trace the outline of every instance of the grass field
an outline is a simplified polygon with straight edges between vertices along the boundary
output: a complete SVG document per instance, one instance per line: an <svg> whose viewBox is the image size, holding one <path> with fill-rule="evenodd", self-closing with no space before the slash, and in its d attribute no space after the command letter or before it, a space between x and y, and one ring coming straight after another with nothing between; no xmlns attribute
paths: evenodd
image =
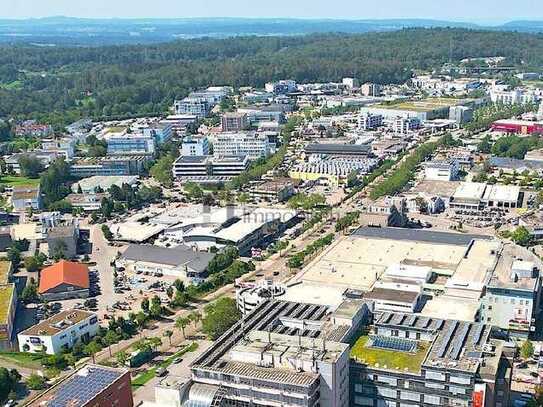
<svg viewBox="0 0 543 407"><path fill-rule="evenodd" d="M37 186L40 182L40 178L34 179L28 178L20 176L4 175L6 176L0 176L0 184L12 187L27 186Z"/></svg>
<svg viewBox="0 0 543 407"><path fill-rule="evenodd" d="M0 352L0 361L3 360L9 363L15 364L19 366L31 369L41 369L41 360L42 356L38 354L19 352Z"/></svg>
<svg viewBox="0 0 543 407"><path fill-rule="evenodd" d="M173 355L169 357L157 366L150 369L137 376L132 382L132 387L137 388L143 386L152 379L156 376L156 370L159 368L166 368L170 366L175 358L179 357L186 353L195 351L198 347L197 343L194 342L186 347Z"/></svg>
<svg viewBox="0 0 543 407"><path fill-rule="evenodd" d="M387 350L369 347L366 346L369 336L363 335L355 343L351 350L351 357L361 362L371 366L378 364L382 368L386 368L394 370L400 370L404 371L406 369L410 372L419 372L426 355L429 348L429 343L425 342L418 342L418 349L413 353Z"/></svg>

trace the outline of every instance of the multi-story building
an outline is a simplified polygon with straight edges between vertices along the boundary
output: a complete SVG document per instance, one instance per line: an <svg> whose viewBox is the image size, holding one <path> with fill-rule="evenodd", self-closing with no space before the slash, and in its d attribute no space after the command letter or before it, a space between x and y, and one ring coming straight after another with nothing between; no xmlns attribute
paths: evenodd
<svg viewBox="0 0 543 407"><path fill-rule="evenodd" d="M293 80L281 80L277 82L265 83L265 91L272 93L276 95L281 94L285 94L293 92L297 89L297 83Z"/></svg>
<svg viewBox="0 0 543 407"><path fill-rule="evenodd" d="M470 122L473 118L473 109L469 107L465 106L451 106L449 113L449 119L454 121L459 124Z"/></svg>
<svg viewBox="0 0 543 407"><path fill-rule="evenodd" d="M212 107L208 100L206 98L196 97L187 97L179 101L174 101L174 109L176 115L193 115L200 119L205 118L209 113Z"/></svg>
<svg viewBox="0 0 543 407"><path fill-rule="evenodd" d="M205 156L209 155L209 143L207 137L196 138L192 137L188 137L183 140L181 147L181 156Z"/></svg>
<svg viewBox="0 0 543 407"><path fill-rule="evenodd" d="M87 364L75 371L67 377L60 380L54 385L31 400L26 405L30 407L55 406L99 407L109 407L113 406L126 407L131 407L134 405L132 393L130 371L126 369L117 369L99 365Z"/></svg>
<svg viewBox="0 0 543 407"><path fill-rule="evenodd" d="M15 211L25 211L30 208L34 210L38 210L42 207L41 191L39 186L35 187L26 186L28 187L14 187L12 193L11 199L11 203Z"/></svg>
<svg viewBox="0 0 543 407"><path fill-rule="evenodd" d="M372 114L367 112L360 115L358 121L358 127L363 130L373 130L383 125L383 116L378 114Z"/></svg>
<svg viewBox="0 0 543 407"><path fill-rule="evenodd" d="M172 136L174 133L178 135L176 136L180 136L185 132L188 127L196 124L198 120L198 116L189 114L184 114L182 115L170 115L168 116L160 122L161 124L170 125L172 129Z"/></svg>
<svg viewBox="0 0 543 407"><path fill-rule="evenodd" d="M181 156L173 163L172 171L174 178L186 181L191 180L195 181L210 182L214 181L219 182L228 180L240 174L248 169L250 160L246 157L224 157L202 156Z"/></svg>
<svg viewBox="0 0 543 407"><path fill-rule="evenodd" d="M292 196L295 192L294 184L290 178L285 179L279 179L266 181L251 188L250 193L253 198L273 202L281 202L285 201Z"/></svg>
<svg viewBox="0 0 543 407"><path fill-rule="evenodd" d="M173 134L173 127L171 123L163 122L155 123L143 128L142 130L142 134L147 137L154 139L156 145L160 145L170 140Z"/></svg>
<svg viewBox="0 0 543 407"><path fill-rule="evenodd" d="M51 136L53 134L53 130L52 126L44 124L39 124L33 120L27 120L20 124L15 127L15 135L19 137L27 136L40 138L47 137Z"/></svg>
<svg viewBox="0 0 543 407"><path fill-rule="evenodd" d="M61 312L19 333L18 338L19 348L21 352L26 352L37 353L44 352L50 355L61 353L66 348L72 348L76 343L87 341L97 334L99 327L97 315L91 312L73 309Z"/></svg>
<svg viewBox="0 0 543 407"><path fill-rule="evenodd" d="M492 338L492 327L484 324L424 317L417 315L385 312L377 316L374 325L363 333L355 342L351 351L350 376L351 406L481 406L485 405L502 407L509 406L509 395L511 375L511 365L503 355L504 341Z"/></svg>
<svg viewBox="0 0 543 407"><path fill-rule="evenodd" d="M459 170L459 166L458 161L454 160L436 160L428 162L424 164L425 172L425 179L429 180L438 181L452 181L457 179Z"/></svg>
<svg viewBox="0 0 543 407"><path fill-rule="evenodd" d="M223 132L238 132L244 130L248 127L248 121L246 113L234 112L229 112L224 114L221 118L221 126Z"/></svg>
<svg viewBox="0 0 543 407"><path fill-rule="evenodd" d="M285 120L285 115L283 110L275 109L271 106L258 107L254 106L239 108L238 112L246 113L248 122L252 125L256 125L262 122L268 122L273 121L279 123L283 123Z"/></svg>
<svg viewBox="0 0 543 407"><path fill-rule="evenodd" d="M250 133L224 133L217 136L214 141L213 146L213 152L216 157L231 156L247 156L249 159L254 160L262 157L266 157L273 153L273 146L265 135L252 132Z"/></svg>
<svg viewBox="0 0 543 407"><path fill-rule="evenodd" d="M363 323L366 309L355 300L347 300L333 313L327 306L273 300L262 302L254 311L236 324L193 362L192 369L193 386L205 384L214 389L220 389L221 405L242 406L274 406L291 407L298 406L349 407L349 346L347 342Z"/></svg>
<svg viewBox="0 0 543 407"><path fill-rule="evenodd" d="M397 134L404 135L420 127L420 122L418 118L412 117L399 117L394 119L392 125L393 131Z"/></svg>
<svg viewBox="0 0 543 407"><path fill-rule="evenodd" d="M76 141L72 138L64 137L66 138L54 139L46 139L42 140L42 150L50 152L56 152L63 156L67 159L72 159L75 154L75 147Z"/></svg>
<svg viewBox="0 0 543 407"><path fill-rule="evenodd" d="M364 83L360 88L360 90L363 96L371 97L375 97L380 95L381 91L381 87L379 84L371 83Z"/></svg>
<svg viewBox="0 0 543 407"><path fill-rule="evenodd" d="M342 80L342 84L348 89L352 89L360 87L359 86L359 80L355 78L343 78Z"/></svg>
<svg viewBox="0 0 543 407"><path fill-rule="evenodd" d="M538 99L537 95L532 91L525 91L521 89L515 89L511 91L500 90L496 89L492 89L490 93L490 98L493 103L508 104L508 105L515 104L520 104L535 103Z"/></svg>
<svg viewBox="0 0 543 407"><path fill-rule="evenodd" d="M142 156L135 155L131 156L121 156L94 158L87 158L78 160L70 166L70 173L73 177L80 178L85 178L95 176L119 176L138 175L143 171L145 162L149 160L150 156Z"/></svg>
<svg viewBox="0 0 543 407"><path fill-rule="evenodd" d="M107 139L107 153L110 155L129 155L133 154L146 155L144 154L154 155L156 150L155 145L155 138L150 134L147 135L143 134L130 134L126 133L112 136Z"/></svg>

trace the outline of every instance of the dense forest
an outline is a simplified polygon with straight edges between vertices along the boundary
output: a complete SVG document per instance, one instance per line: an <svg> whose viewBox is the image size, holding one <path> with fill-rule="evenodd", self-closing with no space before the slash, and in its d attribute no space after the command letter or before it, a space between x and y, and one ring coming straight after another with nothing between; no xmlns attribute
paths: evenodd
<svg viewBox="0 0 543 407"><path fill-rule="evenodd" d="M408 79L415 68L423 69L437 67L449 60L451 51L453 60L481 56L506 56L509 63L530 67L543 65L543 35L438 28L433 29L406 29L394 32L355 35L329 34L289 37L243 37L224 39L194 39L156 45L67 48L58 47L46 48L23 46L0 47L0 117L30 117L49 121L56 124L64 123L82 116L110 117L140 114L156 114L165 112L175 98L183 97L191 90L210 85L261 86L267 81L289 77L300 82L317 81L338 81L344 76L352 76L364 81L383 83L399 83Z"/></svg>

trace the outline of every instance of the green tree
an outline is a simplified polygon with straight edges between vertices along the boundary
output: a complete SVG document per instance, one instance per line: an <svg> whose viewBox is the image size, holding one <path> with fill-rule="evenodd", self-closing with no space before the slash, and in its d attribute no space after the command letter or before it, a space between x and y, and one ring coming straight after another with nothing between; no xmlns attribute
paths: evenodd
<svg viewBox="0 0 543 407"><path fill-rule="evenodd" d="M529 340L525 340L522 344L520 350L520 354L523 359L528 359L532 357L534 353L534 347L531 341Z"/></svg>
<svg viewBox="0 0 543 407"><path fill-rule="evenodd" d="M163 334L163 336L168 338L170 346L172 345L172 341L171 339L173 335L173 331L171 330L165 330Z"/></svg>
<svg viewBox="0 0 543 407"><path fill-rule="evenodd" d="M230 328L235 323L240 319L241 315L236 305L236 301L234 299L227 297L223 297L213 303L209 304L205 307L205 315L202 322L203 328L203 332L207 334L212 340L216 340Z"/></svg>
<svg viewBox="0 0 543 407"><path fill-rule="evenodd" d="M150 175L156 180L163 185L167 187L171 187L173 183L173 178L172 169L174 158L168 155L159 159L153 166L150 170Z"/></svg>
<svg viewBox="0 0 543 407"><path fill-rule="evenodd" d="M182 333L184 338L186 338L185 333L185 328L190 324L190 320L186 317L178 317L175 323L176 328L181 329Z"/></svg>
<svg viewBox="0 0 543 407"><path fill-rule="evenodd" d="M100 352L102 348L101 347L96 341L92 341L85 345L84 350L86 354L92 357L93 363L95 363L95 357L96 353Z"/></svg>
<svg viewBox="0 0 543 407"><path fill-rule="evenodd" d="M193 182L186 182L184 186L184 191L187 197L188 198L192 200L199 200L203 198L204 196L204 192L202 188L197 184Z"/></svg>
<svg viewBox="0 0 543 407"><path fill-rule="evenodd" d="M111 241L113 238L113 234L110 229L106 224L104 224L101 226L101 230L106 240Z"/></svg>
<svg viewBox="0 0 543 407"><path fill-rule="evenodd" d="M46 384L46 380L44 377L34 373L33 373L27 378L26 383L26 384L30 390L40 390L44 389Z"/></svg>
<svg viewBox="0 0 543 407"><path fill-rule="evenodd" d="M521 226L517 228L511 233L511 239L516 243L519 245L523 246L527 246L531 243L533 239L532 236L527 228L523 226Z"/></svg>
<svg viewBox="0 0 543 407"><path fill-rule="evenodd" d="M25 154L19 158L18 162L21 170L21 174L25 177L32 178L37 178L44 168L39 159L31 155Z"/></svg>
<svg viewBox="0 0 543 407"><path fill-rule="evenodd" d="M111 358L112 354L111 346L119 341L120 337L119 336L116 332L112 330L108 330L106 334L103 339L104 345L105 343L108 347L110 356Z"/></svg>
<svg viewBox="0 0 543 407"><path fill-rule="evenodd" d="M126 362L128 361L130 357L126 351L121 351L116 354L116 359L118 364L122 367L126 366Z"/></svg>

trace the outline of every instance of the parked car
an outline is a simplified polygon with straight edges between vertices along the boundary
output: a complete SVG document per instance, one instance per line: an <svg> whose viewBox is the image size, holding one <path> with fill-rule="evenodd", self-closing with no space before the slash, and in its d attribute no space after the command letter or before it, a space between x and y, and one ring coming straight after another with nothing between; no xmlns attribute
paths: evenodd
<svg viewBox="0 0 543 407"><path fill-rule="evenodd" d="M156 376L158 377L162 377L166 375L168 373L166 369L162 367L161 367L156 370Z"/></svg>

